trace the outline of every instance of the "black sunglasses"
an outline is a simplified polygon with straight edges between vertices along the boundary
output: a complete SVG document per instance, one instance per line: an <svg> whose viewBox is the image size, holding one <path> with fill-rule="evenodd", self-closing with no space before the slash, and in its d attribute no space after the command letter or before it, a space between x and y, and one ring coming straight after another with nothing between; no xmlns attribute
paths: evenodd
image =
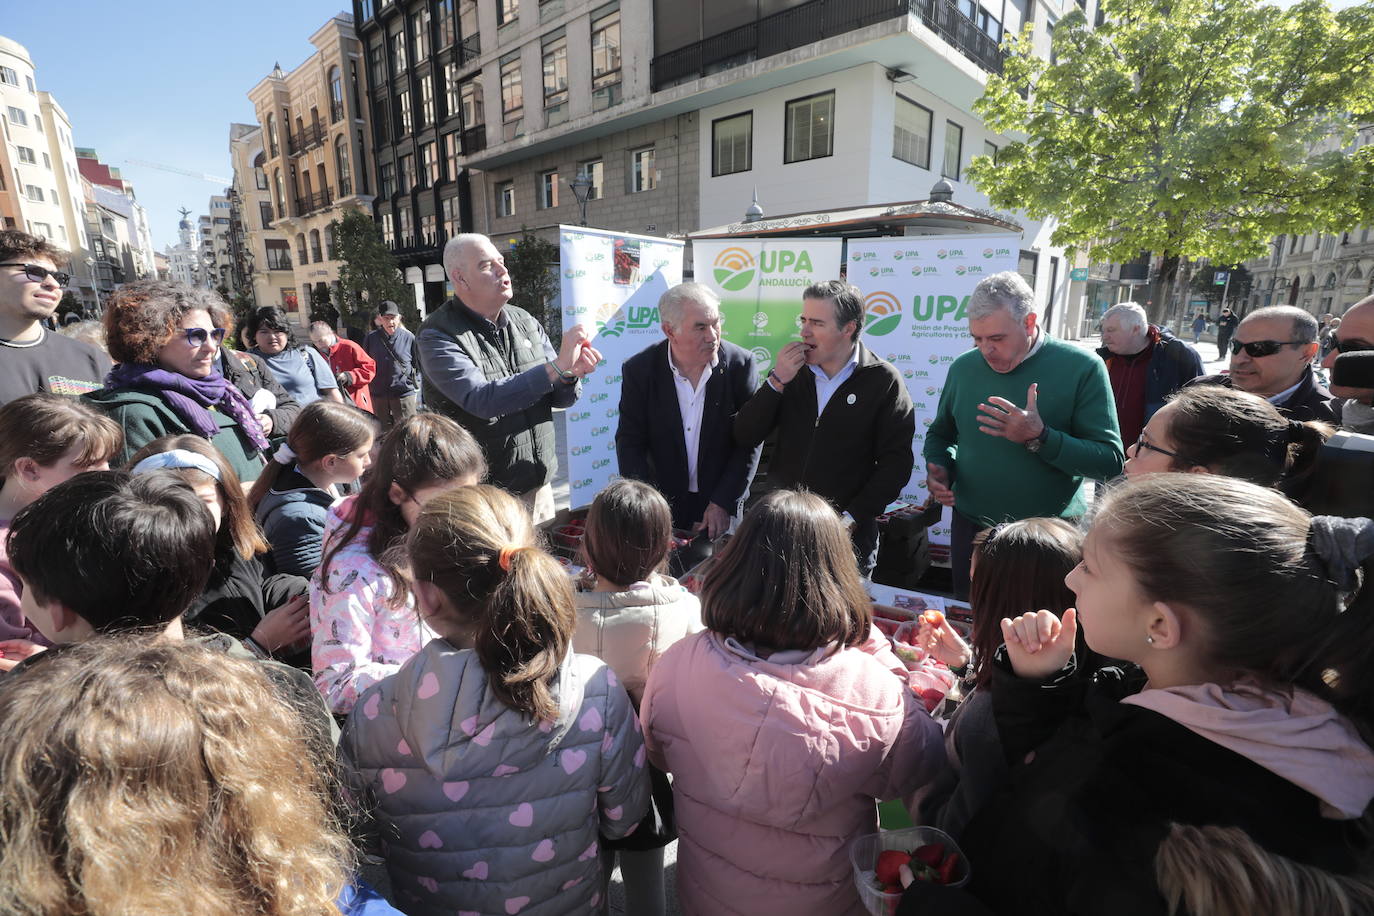
<svg viewBox="0 0 1374 916"><path fill-rule="evenodd" d="M204 346L212 338L217 345L221 343L226 335L226 328L215 328L208 330L201 328L189 328L184 330L186 340L189 345L196 348Z"/></svg>
<svg viewBox="0 0 1374 916"><path fill-rule="evenodd" d="M1340 353L1345 353L1367 351L1373 349L1369 344L1359 340L1355 340L1341 341L1338 339L1335 344L1335 349Z"/></svg>
<svg viewBox="0 0 1374 916"><path fill-rule="evenodd" d="M59 287L65 287L72 277L69 273L52 270L35 264L21 263L0 263L0 267L15 267L22 268L28 279L34 282L41 283L48 277L52 277Z"/></svg>
<svg viewBox="0 0 1374 916"><path fill-rule="evenodd" d="M1233 355L1238 354L1242 349L1252 358L1266 357L1277 353L1283 346L1306 346L1309 342L1302 341L1290 341L1286 342L1269 340L1242 342L1233 339L1229 342L1230 350Z"/></svg>

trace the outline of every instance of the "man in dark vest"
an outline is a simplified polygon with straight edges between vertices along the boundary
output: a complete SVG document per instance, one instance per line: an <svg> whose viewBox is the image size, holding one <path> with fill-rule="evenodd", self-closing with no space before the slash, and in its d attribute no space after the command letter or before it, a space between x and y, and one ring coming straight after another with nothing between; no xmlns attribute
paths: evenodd
<svg viewBox="0 0 1374 916"><path fill-rule="evenodd" d="M539 322L523 309L507 304L512 296L511 281L502 256L487 237L479 234L459 234L446 243L442 260L456 295L425 320L418 337L423 399L430 408L453 418L471 432L484 449L489 467L489 481L519 496L530 509L536 523L552 517L554 509L550 483L557 465L552 409L571 406L580 394L580 380L593 370L601 359L581 325L566 330L559 350L555 351Z"/></svg>

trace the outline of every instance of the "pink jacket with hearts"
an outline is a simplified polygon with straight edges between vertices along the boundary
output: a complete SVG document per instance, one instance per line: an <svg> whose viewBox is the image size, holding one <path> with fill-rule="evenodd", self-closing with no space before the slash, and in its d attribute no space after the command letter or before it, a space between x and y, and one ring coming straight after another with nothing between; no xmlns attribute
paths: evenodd
<svg viewBox="0 0 1374 916"><path fill-rule="evenodd" d="M362 693L345 728L340 749L346 784L372 812L397 903L409 916L557 916L592 913L600 903L599 835L615 839L633 831L648 809L650 788L640 727L623 686L598 658L568 653L553 688L560 709L557 721L535 723L508 707L490 691L487 675L473 650L459 650L437 637L391 676Z"/></svg>
<svg viewBox="0 0 1374 916"><path fill-rule="evenodd" d="M641 708L650 760L674 776L674 796L680 834L677 883L684 912L693 916L832 916L865 913L854 885L848 850L854 838L877 830L875 801L907 796L947 766L941 731L908 686L904 669L876 628L865 645L825 656L825 651L775 653L765 661L747 647L709 631L688 637L667 650L651 672Z"/></svg>

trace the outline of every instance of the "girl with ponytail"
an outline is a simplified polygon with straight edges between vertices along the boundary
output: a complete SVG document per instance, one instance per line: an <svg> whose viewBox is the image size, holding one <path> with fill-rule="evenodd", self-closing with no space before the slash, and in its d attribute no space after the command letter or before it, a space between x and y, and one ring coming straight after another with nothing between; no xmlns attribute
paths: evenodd
<svg viewBox="0 0 1374 916"><path fill-rule="evenodd" d="M404 584L425 621L438 635L392 676L362 693L349 719L341 746L347 781L376 821L392 886L410 914L515 913L527 909L549 914L593 913L602 903L598 836L613 839L629 834L648 809L649 782L640 727L624 687L602 661L570 651L577 619L571 584L561 565L536 545L530 517L516 499L498 488L480 485L440 493L424 506L397 552L408 558L409 575Z"/></svg>
<svg viewBox="0 0 1374 916"><path fill-rule="evenodd" d="M277 447L272 460L255 482L247 498L270 545L270 562L275 571L309 578L320 563L323 535L329 508L341 498L339 487L356 482L371 463L370 455L379 427L376 418L352 405L317 399L306 406L293 424L284 444Z"/></svg>

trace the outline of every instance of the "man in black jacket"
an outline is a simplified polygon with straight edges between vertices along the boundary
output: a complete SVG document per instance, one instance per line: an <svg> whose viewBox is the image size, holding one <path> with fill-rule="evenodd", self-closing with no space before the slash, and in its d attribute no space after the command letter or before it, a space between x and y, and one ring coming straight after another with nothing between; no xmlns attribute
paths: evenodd
<svg viewBox="0 0 1374 916"><path fill-rule="evenodd" d="M800 339L784 346L767 378L736 416L735 439L743 445L756 446L776 429L777 439L768 474L770 482L779 486L806 488L828 499L851 523L851 535L862 574L867 574L876 558L878 533L877 518L901 492L913 468L914 407L898 370L858 341L864 315L859 290L841 281L826 281L809 286L803 294Z"/></svg>
<svg viewBox="0 0 1374 916"><path fill-rule="evenodd" d="M648 347L624 363L616 443L620 475L650 483L662 492L672 508L674 528L706 530L713 539L726 532L741 509L761 449L735 443L732 432L734 415L753 394L757 379L753 357L748 351L722 340L718 297L708 288L696 283L682 283L665 292L657 305L666 340Z"/></svg>

